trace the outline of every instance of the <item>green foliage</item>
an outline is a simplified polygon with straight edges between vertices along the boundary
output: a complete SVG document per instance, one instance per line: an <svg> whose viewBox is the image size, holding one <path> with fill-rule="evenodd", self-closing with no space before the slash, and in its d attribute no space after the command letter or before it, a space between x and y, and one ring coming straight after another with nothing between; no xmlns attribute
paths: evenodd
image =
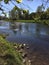
<svg viewBox="0 0 49 65"><path fill-rule="evenodd" d="M21 0L16 0L17 3L21 3L23 1Z"/></svg>
<svg viewBox="0 0 49 65"><path fill-rule="evenodd" d="M16 50L15 51L13 45L8 42L6 42L0 35L0 64L3 65L23 65L22 60L21 54Z"/></svg>
<svg viewBox="0 0 49 65"><path fill-rule="evenodd" d="M23 10L23 13L27 13L27 10Z"/></svg>
<svg viewBox="0 0 49 65"><path fill-rule="evenodd" d="M4 1L6 5L9 1L10 0L4 0Z"/></svg>
<svg viewBox="0 0 49 65"><path fill-rule="evenodd" d="M10 0L4 0L4 2L5 4L8 4L8 3ZM21 3L22 2L22 0L16 0L17 3ZM2 0L0 0L1 2ZM12 1L12 0L11 0Z"/></svg>
<svg viewBox="0 0 49 65"><path fill-rule="evenodd" d="M0 0L1 1L3 0Z"/></svg>
<svg viewBox="0 0 49 65"><path fill-rule="evenodd" d="M16 10L19 8L15 6L15 7L12 9L16 11Z"/></svg>
<svg viewBox="0 0 49 65"><path fill-rule="evenodd" d="M5 4L9 4L7 3L11 0L4 0ZM21 3L23 1L21 0L16 0L17 3ZM0 0L1 1L3 0Z"/></svg>

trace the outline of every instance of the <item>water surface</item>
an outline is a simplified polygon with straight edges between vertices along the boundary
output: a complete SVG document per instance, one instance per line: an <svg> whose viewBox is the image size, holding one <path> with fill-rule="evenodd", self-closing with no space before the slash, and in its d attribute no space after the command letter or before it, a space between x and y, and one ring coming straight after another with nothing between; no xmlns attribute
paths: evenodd
<svg viewBox="0 0 49 65"><path fill-rule="evenodd" d="M49 65L49 26L47 25L36 23L24 23L12 22L8 22L0 21L0 34L6 34L7 35L8 33L8 36L6 36L6 40L8 40L10 42L22 43L23 45L23 43L28 44L29 48L30 49L25 48L26 53L27 51L28 57L32 62L32 64L30 65Z"/></svg>
<svg viewBox="0 0 49 65"><path fill-rule="evenodd" d="M12 22L8 22L0 21L0 34L10 34L6 37L6 41L7 40L11 42L24 43L29 43L27 44L31 43L35 43L37 42L40 43L38 42L43 43L49 43L49 26L47 25L36 23L26 23Z"/></svg>

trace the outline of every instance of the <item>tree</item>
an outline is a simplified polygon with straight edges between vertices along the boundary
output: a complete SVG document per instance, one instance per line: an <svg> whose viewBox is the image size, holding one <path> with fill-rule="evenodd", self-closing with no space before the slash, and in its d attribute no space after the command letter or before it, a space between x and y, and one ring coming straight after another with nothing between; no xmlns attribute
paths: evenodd
<svg viewBox="0 0 49 65"><path fill-rule="evenodd" d="M5 4L8 4L9 1L13 1L11 0L4 0ZM21 0L13 0L17 2L17 3L21 3L23 1ZM0 0L1 3L2 0Z"/></svg>
<svg viewBox="0 0 49 65"><path fill-rule="evenodd" d="M47 13L45 12L44 11L41 15L40 19L43 20L45 20L47 17Z"/></svg>
<svg viewBox="0 0 49 65"><path fill-rule="evenodd" d="M14 20L19 19L18 12L19 8L15 6L9 13L9 18Z"/></svg>
<svg viewBox="0 0 49 65"><path fill-rule="evenodd" d="M30 20L34 19L36 15L37 14L33 12L33 13L30 14L29 17Z"/></svg>
<svg viewBox="0 0 49 65"><path fill-rule="evenodd" d="M39 20L43 12L43 8L44 8L43 4L37 7L36 15L36 18Z"/></svg>
<svg viewBox="0 0 49 65"><path fill-rule="evenodd" d="M40 17L42 19L46 20L47 19L48 21L49 17L49 8L47 8L47 10L42 13Z"/></svg>
<svg viewBox="0 0 49 65"><path fill-rule="evenodd" d="M22 10L23 12L23 19L29 19L29 10Z"/></svg>
<svg viewBox="0 0 49 65"><path fill-rule="evenodd" d="M49 9L48 7L46 11L47 15L47 19L49 19Z"/></svg>
<svg viewBox="0 0 49 65"><path fill-rule="evenodd" d="M37 7L37 11L35 12L39 12L38 13L43 11L43 5L41 5Z"/></svg>
<svg viewBox="0 0 49 65"><path fill-rule="evenodd" d="M26 18L28 19L29 18L29 11L26 12L26 10L20 9L14 4L15 7L10 11L10 15L9 15L12 19L26 19ZM32 14L31 14L30 19L34 19L34 17L36 18L37 17L41 18L39 17L39 14L41 15L42 11L43 11L43 9L47 5L47 3L49 3L49 0L41 0L42 1L42 5L39 6L38 5L37 12L36 12L36 16L34 16L34 13L32 17ZM14 2L21 3L22 2L22 0L3 0L5 4L8 4L9 3L9 1L12 2L14 1ZM0 5L1 8L0 8L0 10L2 10L2 7L1 4ZM0 4L2 0L0 0ZM13 15L15 16L13 17ZM49 16L48 14L47 14ZM27 6L27 5L26 6ZM48 13L48 12L47 12Z"/></svg>

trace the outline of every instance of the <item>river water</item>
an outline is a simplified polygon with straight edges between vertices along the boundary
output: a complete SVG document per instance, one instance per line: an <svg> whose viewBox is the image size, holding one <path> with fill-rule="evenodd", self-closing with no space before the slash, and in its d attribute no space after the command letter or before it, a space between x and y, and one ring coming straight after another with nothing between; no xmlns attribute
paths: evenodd
<svg viewBox="0 0 49 65"><path fill-rule="evenodd" d="M13 22L8 22L0 21L0 34L8 34L8 37L7 35L6 40L10 41L11 42L24 43L29 43L27 44L32 43L34 42L34 43L38 42L43 43L49 43L49 26L47 25L36 23L27 23Z"/></svg>
<svg viewBox="0 0 49 65"><path fill-rule="evenodd" d="M10 42L21 43L23 44L24 43L29 45L29 49L24 48L26 49L26 52L28 52L28 59L29 57L32 61L32 65L49 65L49 26L47 25L36 23L27 23L13 22L8 22L0 21L0 34L6 34L7 35L5 39Z"/></svg>

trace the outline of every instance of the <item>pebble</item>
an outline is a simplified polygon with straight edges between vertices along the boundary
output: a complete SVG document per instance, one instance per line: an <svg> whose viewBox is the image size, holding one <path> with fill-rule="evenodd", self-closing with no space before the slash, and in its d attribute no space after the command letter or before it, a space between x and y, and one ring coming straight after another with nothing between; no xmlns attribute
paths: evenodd
<svg viewBox="0 0 49 65"><path fill-rule="evenodd" d="M27 53L23 53L22 56L23 58L27 57Z"/></svg>
<svg viewBox="0 0 49 65"><path fill-rule="evenodd" d="M23 59L23 63L27 62L25 61L27 60Z"/></svg>

